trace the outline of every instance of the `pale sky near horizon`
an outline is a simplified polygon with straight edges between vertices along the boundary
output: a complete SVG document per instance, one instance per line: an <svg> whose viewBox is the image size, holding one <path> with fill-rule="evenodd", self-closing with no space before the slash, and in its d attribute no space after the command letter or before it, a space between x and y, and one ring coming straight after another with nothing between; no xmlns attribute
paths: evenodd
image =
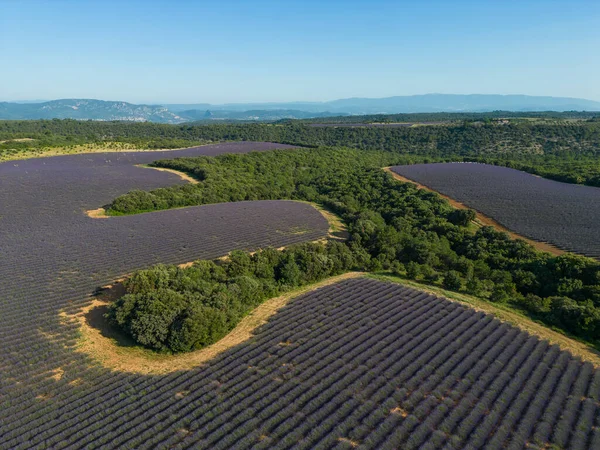
<svg viewBox="0 0 600 450"><path fill-rule="evenodd" d="M248 1L120 0L91 1L61 0L0 0L0 101L69 98L91 98L146 103L205 103L293 101L322 101L352 97L379 97L433 93L525 94L577 97L600 101L600 1L505 0L407 1Z"/></svg>

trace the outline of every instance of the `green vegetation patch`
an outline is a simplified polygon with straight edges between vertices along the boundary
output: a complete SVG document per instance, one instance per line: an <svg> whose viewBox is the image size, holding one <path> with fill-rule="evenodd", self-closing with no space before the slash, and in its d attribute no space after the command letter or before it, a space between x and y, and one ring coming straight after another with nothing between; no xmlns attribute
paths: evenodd
<svg viewBox="0 0 600 450"><path fill-rule="evenodd" d="M553 118L554 122L542 123L535 121L511 119L509 123L495 119L510 117L510 112L480 114L453 114L405 116L403 120L449 120L453 123L441 126L389 127L370 128L360 127L318 127L296 121L279 124L192 124L170 125L166 124L61 120L0 121L0 160L30 157L45 153L71 152L88 144L98 148L109 144L113 147L158 149L189 147L209 142L230 141L266 141L308 146L342 146L368 150L381 150L397 154L416 155L434 160L461 161L476 161L509 166L561 181L600 186L600 166L597 161L600 154L600 121L586 113L526 113L533 118ZM373 121L384 121L393 116L370 116ZM570 121L573 117L587 120Z"/></svg>
<svg viewBox="0 0 600 450"><path fill-rule="evenodd" d="M345 272L356 265L353 253L346 245L336 241L331 241L326 244L312 243L296 245L280 251L270 248L253 253L234 251L225 260L211 261L198 261L189 267L159 265L150 269L138 271L125 281L126 294L117 300L110 306L106 316L110 323L126 332L139 344L159 351L184 352L200 349L216 342L230 332L246 315L263 302L284 292Z"/></svg>
<svg viewBox="0 0 600 450"><path fill-rule="evenodd" d="M410 183L399 183L379 168L388 165L415 162L420 158L384 152L331 148L319 148L169 160L157 162L156 166L183 171L200 180L198 184L159 189L150 192L136 191L115 199L109 209L114 215L220 202L273 199L305 200L323 205L341 217L347 225L349 238L346 244L351 252L354 265L346 269L375 271L392 270L409 278L440 285L449 290L466 292L486 300L520 309L536 319L598 345L600 333L600 264L593 259L571 255L554 256L536 251L531 245L488 227L479 228L474 232L468 221L474 216L470 211L458 211L437 194L418 189Z"/></svg>

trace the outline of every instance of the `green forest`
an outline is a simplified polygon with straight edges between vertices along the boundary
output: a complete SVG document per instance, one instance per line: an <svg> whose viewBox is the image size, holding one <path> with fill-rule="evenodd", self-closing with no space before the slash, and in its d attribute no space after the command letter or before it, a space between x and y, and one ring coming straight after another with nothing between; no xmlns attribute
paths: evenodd
<svg viewBox="0 0 600 450"><path fill-rule="evenodd" d="M242 318L264 301L286 291L345 272L356 266L354 255L348 246L336 241L329 241L326 245L318 243L299 244L280 251L269 248L251 254L241 251L233 251L225 261L197 261L193 266L184 268L161 265L137 272L125 282L126 294L110 306L107 317L110 323L124 330L140 344L159 351L184 352L202 348L218 341L234 328Z"/></svg>
<svg viewBox="0 0 600 450"><path fill-rule="evenodd" d="M26 155L28 150L72 146L90 143L119 142L131 144L141 149L178 148L212 142L237 140L278 142L311 147L326 146L340 146L372 151L377 150L399 154L424 157L426 161L477 161L512 167L559 181L600 186L600 166L597 162L600 154L600 122L594 120L570 122L542 123L523 121L502 125L491 123L465 121L446 125L432 125L396 128L315 127L295 121L283 124L264 124L168 125L164 124L62 120L42 120L38 121L0 121L0 158L8 154ZM25 138L34 139L30 141L13 141Z"/></svg>
<svg viewBox="0 0 600 450"><path fill-rule="evenodd" d="M427 122L455 122L459 121L482 122L487 122L498 119L508 119L517 121L534 120L554 121L573 120L585 120L592 121L600 119L600 113L596 112L574 111L556 112L558 111L530 111L526 112L506 111L492 111L488 112L459 112L408 113L390 114L376 114L356 116L354 115L348 116L322 117L310 119L301 119L296 122L309 123L393 123L414 122L418 123ZM290 120L281 120L282 124Z"/></svg>
<svg viewBox="0 0 600 450"><path fill-rule="evenodd" d="M194 205L249 200L280 199L304 200L320 204L339 215L347 225L350 237L345 244L307 245L289 249L278 255L270 250L257 256L235 254L229 262L200 262L195 269L184 270L162 266L138 273L128 281L128 295L111 308L110 320L134 336L140 343L160 350L185 351L210 344L232 328L258 302L281 291L347 270L390 271L404 277L466 293L517 309L544 323L599 346L600 326L600 263L592 259L570 254L557 256L537 251L524 241L514 240L490 227L475 228L471 223L475 213L468 210L456 210L437 194L418 189L410 183L401 183L380 169L384 166L422 162L430 157L409 155L400 152L321 147L313 149L284 150L157 161L154 166L184 171L201 182L150 191L135 191L117 198L108 208L108 214L119 215ZM205 325L207 315L197 314L195 307L210 312L210 325Z"/></svg>
<svg viewBox="0 0 600 450"><path fill-rule="evenodd" d="M436 194L418 190L410 184L399 183L380 168L393 165L449 161L472 161L507 166L563 182L600 186L600 122L591 117L554 117L552 121L518 120L507 123L495 122L493 113L487 116L457 117L450 123L391 128L343 127L315 127L301 121L272 124L167 125L163 124L61 120L0 122L0 155L16 151L20 155L36 149L109 142L127 143L140 148L176 148L223 141L267 141L299 145L300 149L156 161L154 166L187 172L201 183L144 191L133 191L114 200L107 208L108 215L120 215L213 203L250 200L287 199L309 201L322 205L339 215L348 226L350 236L345 245L349 255L340 266L329 251L339 252L339 246L304 246L274 257L271 251L271 269L257 268L257 257L244 256L248 266L242 275L219 263L201 263L213 269L181 271L163 266L135 275L128 283L129 294L111 309L110 321L134 336L139 343L163 351L186 351L208 345L233 328L256 304L277 293L347 270L390 271L407 278L474 295L487 300L510 305L535 319L599 346L600 326L600 267L598 261L574 255L556 256L539 252L523 241L515 241L489 227L475 229L471 223L473 212L454 209ZM291 280L283 274L282 261L292 261L305 273L307 265L300 261L320 261L324 266L318 275ZM215 320L209 328L197 324L199 306ZM148 311L155 309L161 323L148 322ZM237 294L247 300L233 301Z"/></svg>

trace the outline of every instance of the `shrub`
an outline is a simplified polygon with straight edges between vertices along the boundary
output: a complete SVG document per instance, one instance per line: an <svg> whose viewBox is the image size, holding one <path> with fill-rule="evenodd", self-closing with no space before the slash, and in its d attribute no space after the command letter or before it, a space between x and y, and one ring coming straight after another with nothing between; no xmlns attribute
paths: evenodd
<svg viewBox="0 0 600 450"><path fill-rule="evenodd" d="M414 261L410 261L406 266L406 274L408 278L414 279L418 277L420 273L420 265Z"/></svg>
<svg viewBox="0 0 600 450"><path fill-rule="evenodd" d="M404 275L406 272L406 267L401 262L395 261L391 264L390 268L393 274L399 276Z"/></svg>
<svg viewBox="0 0 600 450"><path fill-rule="evenodd" d="M456 225L465 227L469 225L471 221L473 221L476 217L476 212L470 209L457 209L453 211L448 215L448 221Z"/></svg>
<svg viewBox="0 0 600 450"><path fill-rule="evenodd" d="M234 251L226 261L198 261L188 268L160 265L134 273L125 283L127 294L117 300L110 306L106 316L110 323L126 332L139 344L160 351L182 352L194 350L212 344L230 332L248 312L266 299L276 295L283 290L291 289L353 268L357 261L346 244L332 242L327 244L300 244L281 251L269 249L259 251L252 255L246 252Z"/></svg>
<svg viewBox="0 0 600 450"><path fill-rule="evenodd" d="M461 288L462 284L462 280L459 272L451 270L451 271L447 272L444 278L443 283L443 287L446 289L457 291Z"/></svg>
<svg viewBox="0 0 600 450"><path fill-rule="evenodd" d="M162 289L135 294L129 294L120 299L110 307L107 315L109 320L125 329L136 341L142 345L159 350L164 350L171 325L175 319L185 307L186 303L185 297L181 293L168 289Z"/></svg>
<svg viewBox="0 0 600 450"><path fill-rule="evenodd" d="M499 303L507 303L510 299L510 297L507 291L505 286L500 284L496 284L493 289L491 293L489 298L492 302Z"/></svg>

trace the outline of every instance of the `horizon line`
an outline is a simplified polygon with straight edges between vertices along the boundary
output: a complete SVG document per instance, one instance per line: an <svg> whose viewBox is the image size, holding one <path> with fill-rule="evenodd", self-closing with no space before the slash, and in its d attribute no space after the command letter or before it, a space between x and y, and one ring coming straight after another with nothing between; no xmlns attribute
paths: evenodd
<svg viewBox="0 0 600 450"><path fill-rule="evenodd" d="M205 101L192 101L188 102L168 101L161 102L151 101L105 100L107 99L88 97L64 97L49 99L0 100L0 103L12 103L21 104L25 103L34 104L45 103L64 100L83 100L125 103L144 106L185 105L204 104L217 106L230 105L259 104L283 104L288 103L311 104L322 104L329 103L341 100L381 100L400 97L421 97L438 95L447 96L482 96L515 97L548 98L561 99L582 100L600 103L600 101L591 98L549 95L515 94L490 94L472 93L466 94L431 92L422 94L391 95L382 97L364 97L358 96L344 97L327 100L283 100L271 101L267 100L253 101L238 101L213 103Z"/></svg>

